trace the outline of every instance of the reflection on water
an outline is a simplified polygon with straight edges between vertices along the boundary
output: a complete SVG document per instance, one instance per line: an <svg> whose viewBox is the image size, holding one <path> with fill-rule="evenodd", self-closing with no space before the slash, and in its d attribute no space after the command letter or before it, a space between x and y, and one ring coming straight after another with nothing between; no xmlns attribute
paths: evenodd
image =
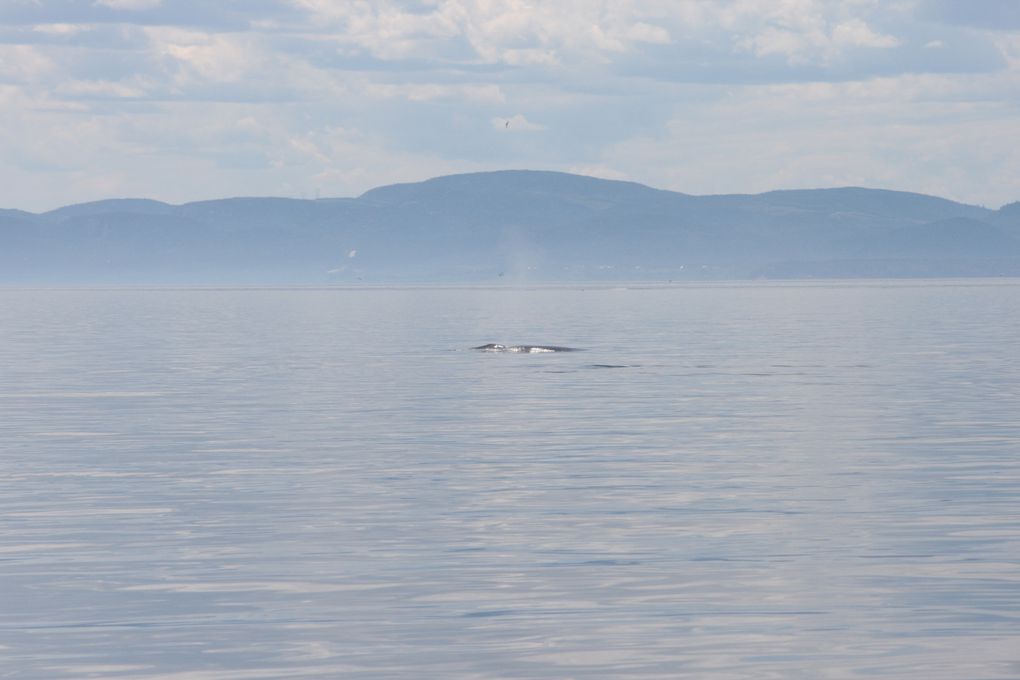
<svg viewBox="0 0 1020 680"><path fill-rule="evenodd" d="M698 285L639 289L267 291L0 291L0 678L516 677L909 678L1020 678L1020 361L1020 282ZM587 349L577 353L492 353L468 351L493 337Z"/></svg>

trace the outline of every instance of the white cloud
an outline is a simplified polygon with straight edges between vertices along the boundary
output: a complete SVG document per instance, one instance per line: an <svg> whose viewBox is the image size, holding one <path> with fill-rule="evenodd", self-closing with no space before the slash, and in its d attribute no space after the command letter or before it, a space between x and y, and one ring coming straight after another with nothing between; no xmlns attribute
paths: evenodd
<svg viewBox="0 0 1020 680"><path fill-rule="evenodd" d="M84 24L60 23L49 23L32 26L33 32L58 36L72 36L90 29L92 25Z"/></svg>
<svg viewBox="0 0 1020 680"><path fill-rule="evenodd" d="M141 98L147 95L147 90L141 82L136 83L95 80L76 80L59 84L54 90L56 95L73 99L84 98Z"/></svg>
<svg viewBox="0 0 1020 680"><path fill-rule="evenodd" d="M196 78L213 82L224 82L237 81L250 76L255 77L262 61L261 54L255 46L255 37L235 34L214 34L163 27L153 27L146 30L156 52L170 59L178 65L177 77L179 86L189 79Z"/></svg>
<svg viewBox="0 0 1020 680"><path fill-rule="evenodd" d="M424 102L442 100L476 102L488 104L502 104L506 99L500 87L495 85L455 85L436 83L374 83L369 81L361 84L361 91L372 98L402 98L412 102Z"/></svg>
<svg viewBox="0 0 1020 680"><path fill-rule="evenodd" d="M330 27L338 43L365 50L377 58L389 60L440 56L442 46L462 43L469 48L473 59L492 64L498 63L517 66L562 64L584 59L599 58L604 53L622 53L641 43L665 44L671 40L669 30L655 22L663 12L655 10L650 19L636 9L639 5L619 2L534 3L515 0L497 3L486 0L438 0L431 5L431 11L408 11L390 0L373 3L337 3L326 0L295 0L313 16L311 23L320 29Z"/></svg>
<svg viewBox="0 0 1020 680"><path fill-rule="evenodd" d="M125 10L144 10L153 9L163 4L163 0L95 0L94 4L98 6L104 6L112 9Z"/></svg>
<svg viewBox="0 0 1020 680"><path fill-rule="evenodd" d="M57 72L58 66L41 48L30 45L8 45L0 44L0 81L10 81L30 83L38 82L53 75Z"/></svg>
<svg viewBox="0 0 1020 680"><path fill-rule="evenodd" d="M876 32L860 17L842 18L832 4L798 0L758 6L746 7L744 12L729 16L725 22L733 26L736 45L741 49L750 51L760 57L776 54L785 56L790 62L796 64L816 60L829 62L844 55L847 50L858 48L891 48L900 45L900 40L893 36Z"/></svg>
<svg viewBox="0 0 1020 680"><path fill-rule="evenodd" d="M642 22L637 22L628 28L626 33L627 37L637 42L659 44L666 44L672 41L669 31L662 27Z"/></svg>
<svg viewBox="0 0 1020 680"><path fill-rule="evenodd" d="M751 191L788 185L844 183L952 191L957 197L993 205L1019 198L1015 93L1020 87L1020 39L1014 31L984 29L979 7L968 9L967 27L917 20L914 0L885 3L872 0L575 0L553 3L481 0L380 1L284 0L251 4L242 13L231 4L142 0L90 0L77 4L74 16L61 3L39 3L5 30L0 54L0 207L49 207L78 200L136 193L176 201L235 194L349 195L385 182L417 180L449 172L518 167L570 170L689 191Z"/></svg>
<svg viewBox="0 0 1020 680"><path fill-rule="evenodd" d="M923 192L994 207L1020 196L1020 178L1005 169L1020 166L1020 130L1009 107L993 102L951 101L967 90L961 79L953 77L904 77L864 83L753 86L708 106L680 106L662 134L628 140L606 150L600 160L611 168L628 168L634 180L690 193L758 192L781 188L858 185ZM930 92L942 89L939 101L924 101ZM696 162L674 162L679 158Z"/></svg>
<svg viewBox="0 0 1020 680"><path fill-rule="evenodd" d="M832 42L838 46L881 48L889 48L898 46L901 42L893 36L879 34L872 30L866 23L859 19L852 19L836 25L832 30Z"/></svg>
<svg viewBox="0 0 1020 680"><path fill-rule="evenodd" d="M491 125L498 130L503 130L509 132L535 132L547 130L547 127L543 125L529 121L523 114L518 113L508 118L497 117L490 120Z"/></svg>

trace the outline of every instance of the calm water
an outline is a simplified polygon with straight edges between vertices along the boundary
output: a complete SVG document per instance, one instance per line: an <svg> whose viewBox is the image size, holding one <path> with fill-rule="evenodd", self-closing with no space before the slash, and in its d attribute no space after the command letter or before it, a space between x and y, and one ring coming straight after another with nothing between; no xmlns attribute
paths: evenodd
<svg viewBox="0 0 1020 680"><path fill-rule="evenodd" d="M1008 281L724 285L618 289L444 290L0 291L0 678L676 678L853 678L982 679L1020 676L1020 283ZM487 342L560 343L588 351L557 354L489 354L464 349Z"/></svg>

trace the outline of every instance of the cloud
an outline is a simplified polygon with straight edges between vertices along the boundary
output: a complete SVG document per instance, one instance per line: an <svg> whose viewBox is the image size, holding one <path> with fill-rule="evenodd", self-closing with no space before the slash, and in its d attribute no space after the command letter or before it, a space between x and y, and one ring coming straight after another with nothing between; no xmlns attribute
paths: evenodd
<svg viewBox="0 0 1020 680"><path fill-rule="evenodd" d="M820 11L794 15L781 11L764 12L750 23L761 28L747 28L737 33L735 44L739 47L750 51L760 57L776 54L784 56L790 64L817 62L830 63L841 58L847 58L852 50L863 48L887 49L901 45L900 40L893 36L876 32L861 18L840 19L831 17Z"/></svg>
<svg viewBox="0 0 1020 680"><path fill-rule="evenodd" d="M262 55L255 44L257 40L254 36L233 34L215 34L171 28L156 27L147 29L152 46L169 66L179 86L191 79L217 83L237 81L253 76L260 71Z"/></svg>
<svg viewBox="0 0 1020 680"><path fill-rule="evenodd" d="M494 85L476 84L454 85L442 83L377 83L367 82L362 84L364 91L374 98L402 98L412 102L423 102L443 100L462 102L475 102L489 104L499 104L505 102L505 97L500 87Z"/></svg>
<svg viewBox="0 0 1020 680"><path fill-rule="evenodd" d="M641 43L665 43L671 39L668 30L631 8L629 3L591 2L570 4L528 3L517 0L495 3L478 0L441 0L426 7L407 8L404 4L385 0L373 3L336 3L325 0L295 0L308 13L306 25L313 30L329 30L338 44L349 50L360 50L376 58L391 61L412 58L443 59L455 56L467 62L513 66L552 66L592 59L603 60L607 54L622 53Z"/></svg>
<svg viewBox="0 0 1020 680"><path fill-rule="evenodd" d="M630 26L626 32L626 37L631 40L638 43L668 44L671 40L670 33L663 27L642 22L639 21Z"/></svg>
<svg viewBox="0 0 1020 680"><path fill-rule="evenodd" d="M493 127L498 130L504 130L508 132L535 132L547 130L547 127L543 125L529 121L523 114L518 113L508 118L497 117L490 120Z"/></svg>
<svg viewBox="0 0 1020 680"><path fill-rule="evenodd" d="M76 80L57 85L54 90L55 94L63 99L78 100L103 99L141 99L146 97L148 93L144 83L133 84L123 81L91 80Z"/></svg>
<svg viewBox="0 0 1020 680"><path fill-rule="evenodd" d="M53 59L49 58L44 51L33 45L0 45L0 82L10 82L31 83L49 77L57 70L57 66Z"/></svg>
<svg viewBox="0 0 1020 680"><path fill-rule="evenodd" d="M890 35L883 35L877 33L863 21L858 18L836 24L832 29L831 40L834 45L839 46L874 48L891 48L900 45L900 40Z"/></svg>
<svg viewBox="0 0 1020 680"><path fill-rule="evenodd" d="M975 84L968 92L951 76L919 76L858 83L819 83L755 86L706 106L678 106L662 134L631 139L606 149L599 160L610 168L628 168L634 180L691 193L731 193L737 185L745 193L775 189L856 185L925 192L995 207L1020 194L1020 177L994 177L1001 169L1020 166L1020 128L1013 124L1011 107L992 100L981 101L983 87Z"/></svg>
<svg viewBox="0 0 1020 680"><path fill-rule="evenodd" d="M241 194L354 194L378 184L420 179L448 172L513 167L578 170L689 191L746 191L812 182L848 182L904 188L951 187L959 197L990 204L1017 199L1013 96L1020 86L1020 46L1012 2L777 0L582 0L558 3L478 0L217 0L5 0L0 12L0 207L50 207L75 200L131 193L175 200Z"/></svg>
<svg viewBox="0 0 1020 680"><path fill-rule="evenodd" d="M199 27L211 30L245 30L260 22L278 22L295 19L299 14L290 0L176 0L170 2L159 2L151 0L5 0L0 5L0 25L12 26L57 23L130 23L138 25L158 25Z"/></svg>
<svg viewBox="0 0 1020 680"><path fill-rule="evenodd" d="M31 30L38 33L56 36L74 36L84 32L90 30L90 26L83 24L61 23L50 23L46 24L41 24L31 27Z"/></svg>
<svg viewBox="0 0 1020 680"><path fill-rule="evenodd" d="M163 0L95 0L94 4L98 6L102 6L118 10L132 10L132 11L153 9L163 4Z"/></svg>

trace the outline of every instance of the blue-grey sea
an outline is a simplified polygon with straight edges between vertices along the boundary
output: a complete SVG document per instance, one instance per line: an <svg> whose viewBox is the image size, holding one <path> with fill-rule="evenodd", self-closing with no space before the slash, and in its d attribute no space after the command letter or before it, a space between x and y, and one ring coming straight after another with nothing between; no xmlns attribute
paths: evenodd
<svg viewBox="0 0 1020 680"><path fill-rule="evenodd" d="M609 287L154 290L0 290L0 678L219 680L277 678L618 678L983 680L1020 677L1020 280L736 283ZM469 348L488 342L565 345L585 351L535 354L478 352Z"/></svg>

